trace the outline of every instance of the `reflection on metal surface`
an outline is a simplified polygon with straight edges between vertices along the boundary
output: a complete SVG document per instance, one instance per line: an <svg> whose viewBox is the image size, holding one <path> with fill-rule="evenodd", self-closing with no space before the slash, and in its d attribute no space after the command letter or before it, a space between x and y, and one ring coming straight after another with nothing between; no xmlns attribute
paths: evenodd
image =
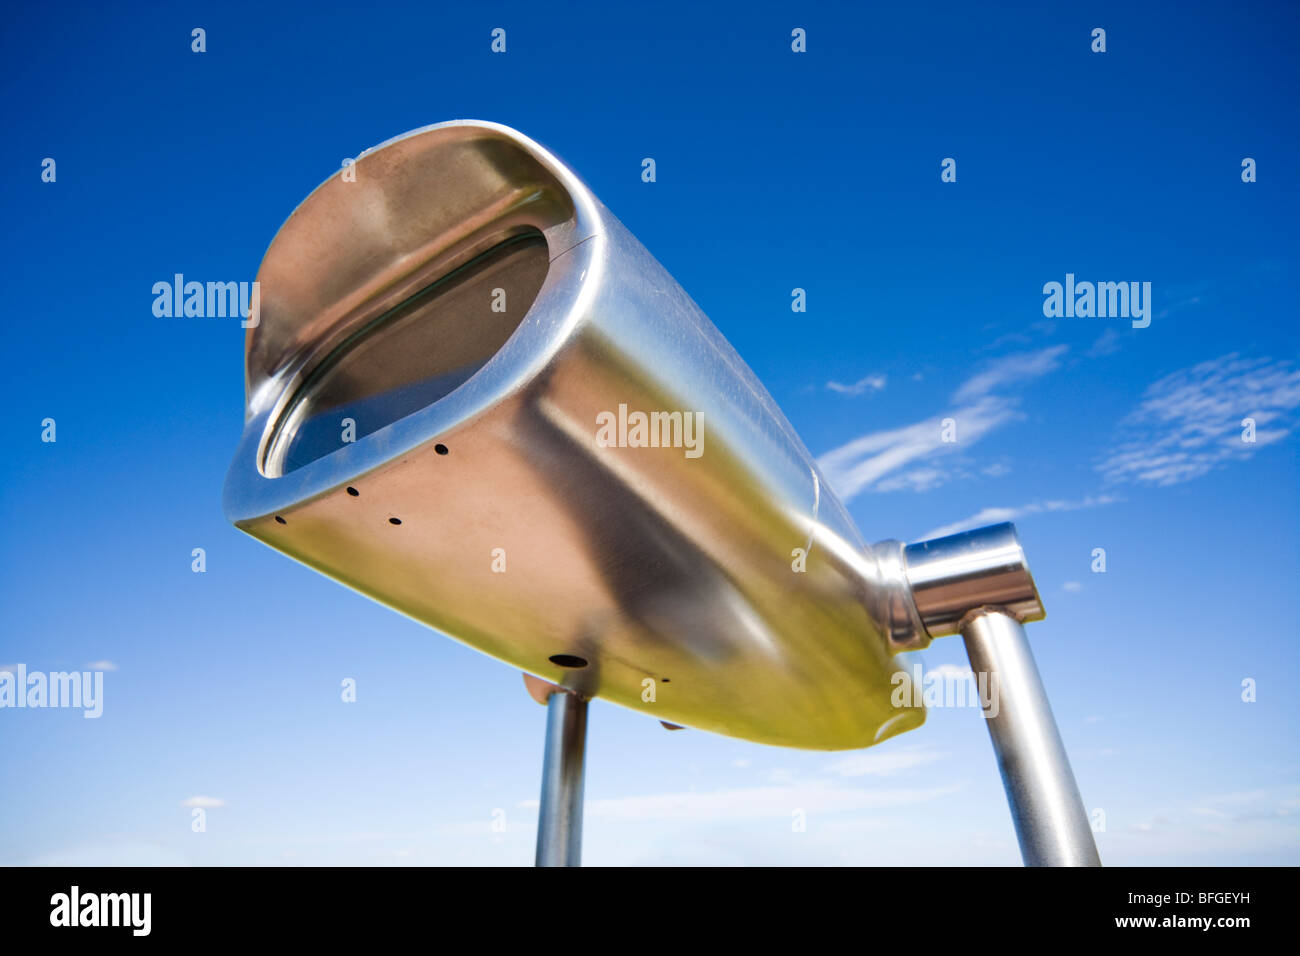
<svg viewBox="0 0 1300 956"><path fill-rule="evenodd" d="M905 571L916 609L925 628L932 638L958 633L963 616L982 605L1000 606L1021 622L1041 620L1044 616L1042 605L1013 525L1005 523L906 546L904 550Z"/></svg>
<svg viewBox="0 0 1300 956"><path fill-rule="evenodd" d="M546 244L541 234L534 231L506 239L356 331L313 368L275 428L262 470L275 477L338 449L341 419L356 422L353 437L363 437L444 397L472 377L506 342L539 292L548 264ZM484 301L502 304L500 310L483 310Z"/></svg>
<svg viewBox="0 0 1300 956"><path fill-rule="evenodd" d="M682 289L567 168L533 141L494 123L458 122L415 131L362 155L352 183L336 175L313 192L282 227L261 265L262 321L247 334L247 425L225 487L226 513L240 528L321 572L516 667L590 697L605 698L668 722L779 745L823 749L861 748L922 723L923 709L891 705L893 653L924 637L915 625L907 635L889 615L906 612L906 580L869 551L792 428L746 365ZM620 408L693 414L705 430L704 454L692 459L679 447L605 447L595 441L597 418ZM356 441L341 441L343 417L356 420ZM505 288L506 312L491 311L497 288ZM659 681L653 701L641 697L646 678Z"/></svg>

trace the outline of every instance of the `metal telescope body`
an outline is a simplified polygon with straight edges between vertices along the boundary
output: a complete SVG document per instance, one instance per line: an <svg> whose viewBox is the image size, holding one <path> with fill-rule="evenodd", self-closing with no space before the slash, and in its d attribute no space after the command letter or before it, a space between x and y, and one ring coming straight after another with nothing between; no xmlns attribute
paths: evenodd
<svg viewBox="0 0 1300 956"><path fill-rule="evenodd" d="M831 750L867 747L923 723L923 708L893 692L902 676L894 655L957 629L976 608L993 608L1015 627L1043 613L1011 526L936 556L891 542L868 548L787 420L749 368L674 280L562 162L533 141L499 124L458 120L417 130L376 147L318 187L281 226L259 269L260 314L250 317L246 343L246 425L225 486L225 513L242 531L388 606L560 688L551 698L547 779L555 781L552 828L544 789L541 836L554 848L542 862L576 862L575 796L579 838L585 699L604 698L664 721L774 745ZM1051 830L1052 808L1029 819Z"/></svg>

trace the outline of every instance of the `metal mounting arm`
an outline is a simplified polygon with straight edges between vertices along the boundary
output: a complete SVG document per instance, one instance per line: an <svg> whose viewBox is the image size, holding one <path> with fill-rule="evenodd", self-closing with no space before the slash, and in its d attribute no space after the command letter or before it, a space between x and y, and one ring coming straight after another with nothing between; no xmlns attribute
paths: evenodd
<svg viewBox="0 0 1300 956"><path fill-rule="evenodd" d="M1024 860L1027 866L1101 866L1095 840L1021 622L1043 619L1044 611L1013 525L1003 524L904 547L901 561L917 614L931 638L961 632L974 673L984 674L998 705L985 713Z"/></svg>

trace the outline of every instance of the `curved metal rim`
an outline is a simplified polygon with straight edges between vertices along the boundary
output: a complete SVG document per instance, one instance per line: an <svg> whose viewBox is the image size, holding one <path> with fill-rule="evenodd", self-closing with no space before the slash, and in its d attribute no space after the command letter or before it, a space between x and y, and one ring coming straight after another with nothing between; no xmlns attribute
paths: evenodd
<svg viewBox="0 0 1300 956"><path fill-rule="evenodd" d="M512 128L488 121L454 120L409 131L362 152L357 161L401 141L455 127L478 127L507 136L553 174L570 196L574 207L574 240L565 249L551 251L551 265L564 256L576 257L560 275L552 267L527 314L502 348L465 382L435 403L293 471L272 479L263 475L260 465L262 448L279 408L274 403L249 416L226 479L223 504L226 518L234 523L258 518L337 488L341 483L383 465L429 441L444 436L494 404L545 365L573 333L599 283L602 256L596 254L602 241L602 208L588 188L554 154ZM291 391L296 385L270 381L264 384L279 392ZM304 207L337 173L318 186L294 210ZM579 287L575 293L570 275L577 268ZM251 394L246 400L246 411L251 413L254 402ZM251 328L246 338L246 355L255 330Z"/></svg>

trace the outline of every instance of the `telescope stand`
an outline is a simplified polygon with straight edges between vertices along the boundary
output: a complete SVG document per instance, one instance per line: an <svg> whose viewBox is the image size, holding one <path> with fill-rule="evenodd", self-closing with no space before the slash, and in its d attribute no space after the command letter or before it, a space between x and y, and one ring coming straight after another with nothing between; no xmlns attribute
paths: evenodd
<svg viewBox="0 0 1300 956"><path fill-rule="evenodd" d="M892 606L906 608L895 635L909 635L913 642L899 647L924 647L931 638L961 633L974 675L983 675L988 689L984 714L1002 777L1024 863L1028 866L1101 866L1092 831L1021 621L1042 619L1044 612L1013 526L1004 524L907 546L885 541L873 550L897 594L907 599ZM536 866L580 866L587 700L529 675L524 677L531 694L548 708L536 857Z"/></svg>
<svg viewBox="0 0 1300 956"><path fill-rule="evenodd" d="M585 748L588 702L575 694L558 689L549 693L545 750L540 801L535 865L539 867L580 866L581 856Z"/></svg>
<svg viewBox="0 0 1300 956"><path fill-rule="evenodd" d="M1101 866L1091 828L1022 625L1012 616L998 609L982 608L963 619L961 629L973 673L984 674L998 705L994 716L985 713L1025 866Z"/></svg>
<svg viewBox="0 0 1300 956"><path fill-rule="evenodd" d="M1013 525L1006 523L905 546L886 541L873 549L896 590L909 598L899 604L909 609L897 631L917 637L910 647L924 647L931 638L962 633L974 677L984 679L989 694L984 715L997 758L1025 866L1101 866L1095 841L1022 624L1046 616Z"/></svg>

